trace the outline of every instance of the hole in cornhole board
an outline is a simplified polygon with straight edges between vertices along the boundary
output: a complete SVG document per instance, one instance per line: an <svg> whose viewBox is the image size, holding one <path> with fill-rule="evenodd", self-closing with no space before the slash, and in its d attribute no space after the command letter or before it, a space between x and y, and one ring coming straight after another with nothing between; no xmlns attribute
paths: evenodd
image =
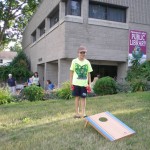
<svg viewBox="0 0 150 150"><path fill-rule="evenodd" d="M99 121L104 122L108 121L108 119L104 117L100 117L99 120Z"/></svg>

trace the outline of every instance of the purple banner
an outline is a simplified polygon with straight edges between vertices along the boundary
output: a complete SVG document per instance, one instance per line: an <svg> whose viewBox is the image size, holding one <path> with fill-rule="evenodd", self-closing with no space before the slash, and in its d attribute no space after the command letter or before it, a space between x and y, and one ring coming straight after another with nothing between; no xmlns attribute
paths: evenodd
<svg viewBox="0 0 150 150"><path fill-rule="evenodd" d="M146 59L146 48L147 42L146 44L147 40L147 33L143 31L131 30L130 29L129 40L129 58L131 62L131 59L138 59L142 61L140 62L144 62Z"/></svg>
<svg viewBox="0 0 150 150"><path fill-rule="evenodd" d="M144 53L142 54L146 54L146 45L147 33L142 31L130 30L130 34L129 41L130 39L129 44L129 53L133 53L132 52L136 46L139 46L140 47L142 52Z"/></svg>

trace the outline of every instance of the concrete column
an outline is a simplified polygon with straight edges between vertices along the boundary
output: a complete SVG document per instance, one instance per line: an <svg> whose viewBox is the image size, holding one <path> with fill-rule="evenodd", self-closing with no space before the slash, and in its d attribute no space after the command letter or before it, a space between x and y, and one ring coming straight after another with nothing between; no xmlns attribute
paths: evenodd
<svg viewBox="0 0 150 150"><path fill-rule="evenodd" d="M59 4L59 20L64 20L65 16L65 2L62 2L62 0Z"/></svg>
<svg viewBox="0 0 150 150"><path fill-rule="evenodd" d="M84 23L88 23L88 18L89 14L88 16L89 12L89 0L82 0L81 9L81 14L83 18L83 21Z"/></svg>
<svg viewBox="0 0 150 150"><path fill-rule="evenodd" d="M47 67L47 63L43 64L45 65L44 70L44 84L43 85L45 90L46 88L46 73Z"/></svg>
<svg viewBox="0 0 150 150"><path fill-rule="evenodd" d="M61 76L61 72L62 68L61 69L60 58L58 61L58 87L60 87Z"/></svg>
<svg viewBox="0 0 150 150"><path fill-rule="evenodd" d="M60 84L58 84L60 88L61 84L62 83L66 81L69 81L70 79L69 80L70 69L71 61L63 59L59 59L58 64L59 68L58 66L58 83Z"/></svg>
<svg viewBox="0 0 150 150"><path fill-rule="evenodd" d="M127 63L121 63L118 65L117 76L117 81L120 82L125 82L125 78L127 74L127 67L128 69Z"/></svg>
<svg viewBox="0 0 150 150"><path fill-rule="evenodd" d="M44 67L45 69L45 64L41 64L37 66L37 69L39 76L40 83L43 88L44 88L44 79L45 81L44 76L44 69L45 71Z"/></svg>
<svg viewBox="0 0 150 150"><path fill-rule="evenodd" d="M58 84L58 63L55 63L50 62L46 63L46 74L45 81L48 80L50 80L56 87Z"/></svg>

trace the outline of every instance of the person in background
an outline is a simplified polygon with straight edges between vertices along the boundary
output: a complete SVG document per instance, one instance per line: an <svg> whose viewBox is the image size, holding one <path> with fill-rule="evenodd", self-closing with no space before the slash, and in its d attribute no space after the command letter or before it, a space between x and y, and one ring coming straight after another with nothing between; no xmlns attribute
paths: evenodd
<svg viewBox="0 0 150 150"><path fill-rule="evenodd" d="M32 78L33 77L29 78L27 82L29 87L31 84L32 86L32 82L33 82Z"/></svg>
<svg viewBox="0 0 150 150"><path fill-rule="evenodd" d="M75 59L73 59L71 64L70 71L70 82L73 96L75 96L75 109L76 115L75 113L74 118L86 117L86 111L85 113L86 105L87 87L90 88L91 84L91 77L90 72L94 71L93 70L89 61L85 58L87 51L87 50L84 46L80 46L77 51L78 57ZM81 98L81 116L79 113L79 108L80 104L79 101Z"/></svg>
<svg viewBox="0 0 150 150"><path fill-rule="evenodd" d="M91 89L92 93L94 93L93 89L96 82L100 77L100 74L99 74L95 77L94 78L91 84Z"/></svg>
<svg viewBox="0 0 150 150"><path fill-rule="evenodd" d="M24 84L24 88L25 88L29 85L28 84L26 81Z"/></svg>
<svg viewBox="0 0 150 150"><path fill-rule="evenodd" d="M47 80L47 89L48 91L52 91L54 88L54 84L49 80Z"/></svg>
<svg viewBox="0 0 150 150"><path fill-rule="evenodd" d="M98 81L96 80L100 79L101 76L99 75L101 74L97 74L96 77L94 77L93 81Z"/></svg>
<svg viewBox="0 0 150 150"><path fill-rule="evenodd" d="M100 79L101 77L101 75L99 74L97 74L97 78Z"/></svg>
<svg viewBox="0 0 150 150"><path fill-rule="evenodd" d="M38 86L40 86L39 75L38 77L38 72L35 72L32 78L32 84L34 84Z"/></svg>
<svg viewBox="0 0 150 150"><path fill-rule="evenodd" d="M8 80L7 81L10 92L14 95L16 94L16 82L15 78L12 77L12 74L9 74L8 76Z"/></svg>

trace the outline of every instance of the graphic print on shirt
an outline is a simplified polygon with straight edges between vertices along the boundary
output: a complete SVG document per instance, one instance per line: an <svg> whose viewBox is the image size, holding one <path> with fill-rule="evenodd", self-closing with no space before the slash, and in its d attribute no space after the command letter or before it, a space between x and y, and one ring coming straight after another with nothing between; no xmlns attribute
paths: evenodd
<svg viewBox="0 0 150 150"><path fill-rule="evenodd" d="M78 76L77 80L78 79L87 79L88 69L88 65L86 64L82 66L78 65L80 64L75 63L75 71Z"/></svg>

